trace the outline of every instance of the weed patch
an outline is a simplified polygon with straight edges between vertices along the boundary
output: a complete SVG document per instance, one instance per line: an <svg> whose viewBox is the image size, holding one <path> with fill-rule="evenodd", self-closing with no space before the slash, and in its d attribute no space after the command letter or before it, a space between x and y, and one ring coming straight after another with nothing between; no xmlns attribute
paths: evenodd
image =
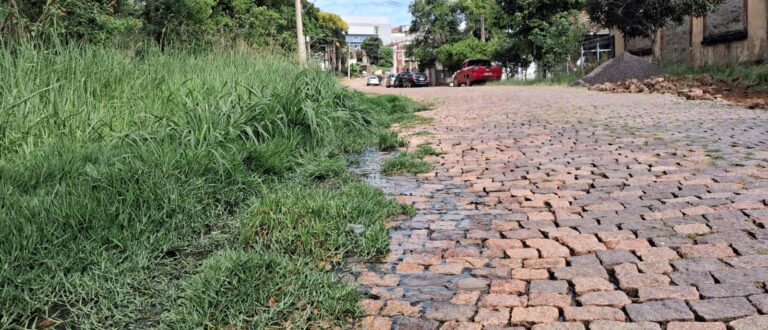
<svg viewBox="0 0 768 330"><path fill-rule="evenodd" d="M711 66L693 67L678 65L670 65L664 67L665 72L670 75L679 76L702 75L707 74L712 76L716 80L728 82L744 82L747 88L753 88L763 90L768 89L768 65L764 64L760 65L746 65L716 66Z"/></svg>
<svg viewBox="0 0 768 330"><path fill-rule="evenodd" d="M409 114L411 115L401 117L397 119L396 123L400 124L400 128L404 129L408 129L417 127L430 125L434 123L434 118L426 117L417 115Z"/></svg>
<svg viewBox="0 0 768 330"><path fill-rule="evenodd" d="M358 315L358 293L329 271L344 257L375 258L387 252L386 220L407 210L354 178L347 170L346 153L359 151L381 142L380 132L398 117L408 117L423 106L401 97L369 97L342 87L331 75L314 69L303 69L277 58L255 58L237 53L196 55L148 50L140 60L111 49L77 45L51 50L29 45L2 45L0 53L0 159L0 260L0 328L34 328L51 321L67 328L201 328L330 327ZM346 229L349 224L364 226L360 235Z"/></svg>
<svg viewBox="0 0 768 330"><path fill-rule="evenodd" d="M387 160L382 166L381 172L386 175L391 175L407 173L417 174L426 173L432 169L432 165L428 162L423 160L426 156L438 156L442 154L429 145L422 145L414 152L402 152Z"/></svg>
<svg viewBox="0 0 768 330"><path fill-rule="evenodd" d="M585 71L569 74L560 74L545 78L540 78L524 80L516 80L512 79L490 82L489 85L496 86L535 86L539 85L552 86L561 85L566 86L570 86L587 74L589 73Z"/></svg>
<svg viewBox="0 0 768 330"><path fill-rule="evenodd" d="M404 139L399 137L395 132L387 130L381 130L378 134L378 146L380 151L391 151L403 147L407 146L407 141Z"/></svg>

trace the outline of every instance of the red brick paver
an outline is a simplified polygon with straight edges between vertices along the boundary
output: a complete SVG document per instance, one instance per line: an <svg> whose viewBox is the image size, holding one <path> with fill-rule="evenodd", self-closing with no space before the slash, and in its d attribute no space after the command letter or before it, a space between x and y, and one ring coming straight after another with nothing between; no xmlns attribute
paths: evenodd
<svg viewBox="0 0 768 330"><path fill-rule="evenodd" d="M669 96L600 94L572 88L486 86L477 88L363 89L367 92L395 92L438 104L423 115L435 118L434 125L401 132L414 145L430 143L445 154L426 158L435 165L433 172L401 180L419 184L413 189L400 192L399 200L417 207L418 215L392 224L390 255L381 264L356 266L366 318L359 324L361 328L442 329L768 329L768 294L765 287L768 275L768 113L721 104L683 101ZM423 130L432 134L408 135Z"/></svg>

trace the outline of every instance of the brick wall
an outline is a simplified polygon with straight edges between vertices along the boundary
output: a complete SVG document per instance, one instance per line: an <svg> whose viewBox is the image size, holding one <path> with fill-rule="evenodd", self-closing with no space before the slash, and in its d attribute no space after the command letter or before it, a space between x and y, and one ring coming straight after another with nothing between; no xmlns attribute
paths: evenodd
<svg viewBox="0 0 768 330"><path fill-rule="evenodd" d="M680 25L671 24L659 32L659 40L661 52L661 60L664 63L685 64L697 66L706 65L723 65L739 63L749 63L761 61L768 59L768 7L765 0L728 0L717 11L705 17L687 19ZM627 51L634 54L646 55L640 50L647 50L649 41L645 40L623 40L621 33L616 33L617 39L617 55Z"/></svg>

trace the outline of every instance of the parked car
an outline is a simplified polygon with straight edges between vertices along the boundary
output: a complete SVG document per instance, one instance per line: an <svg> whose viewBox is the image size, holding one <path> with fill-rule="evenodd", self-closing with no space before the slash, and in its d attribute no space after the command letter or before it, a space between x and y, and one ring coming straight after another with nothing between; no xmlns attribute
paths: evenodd
<svg viewBox="0 0 768 330"><path fill-rule="evenodd" d="M454 75L452 83L453 87L466 86L470 86L477 83L495 80L500 80L502 75L502 70L500 66L495 66L488 60L468 60L464 61L461 67Z"/></svg>
<svg viewBox="0 0 768 330"><path fill-rule="evenodd" d="M368 77L366 82L366 86L370 86L372 85L379 86L380 84L380 80L378 76L373 75Z"/></svg>
<svg viewBox="0 0 768 330"><path fill-rule="evenodd" d="M396 82L397 75L395 74L389 74L386 80L385 86L388 88L392 87L396 87L395 80Z"/></svg>
<svg viewBox="0 0 768 330"><path fill-rule="evenodd" d="M430 80L428 76L424 73L412 72L402 72L398 74L395 80L395 87L406 87L408 88L413 87L425 87L429 85Z"/></svg>

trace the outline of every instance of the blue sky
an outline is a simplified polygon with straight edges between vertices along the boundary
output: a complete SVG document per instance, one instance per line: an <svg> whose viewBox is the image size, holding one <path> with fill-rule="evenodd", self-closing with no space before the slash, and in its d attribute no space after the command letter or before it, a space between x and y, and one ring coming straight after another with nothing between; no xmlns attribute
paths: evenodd
<svg viewBox="0 0 768 330"><path fill-rule="evenodd" d="M410 24L410 14L407 10L411 0L315 0L313 3L323 11L335 13L344 16L384 16L389 18L390 22L393 26Z"/></svg>

